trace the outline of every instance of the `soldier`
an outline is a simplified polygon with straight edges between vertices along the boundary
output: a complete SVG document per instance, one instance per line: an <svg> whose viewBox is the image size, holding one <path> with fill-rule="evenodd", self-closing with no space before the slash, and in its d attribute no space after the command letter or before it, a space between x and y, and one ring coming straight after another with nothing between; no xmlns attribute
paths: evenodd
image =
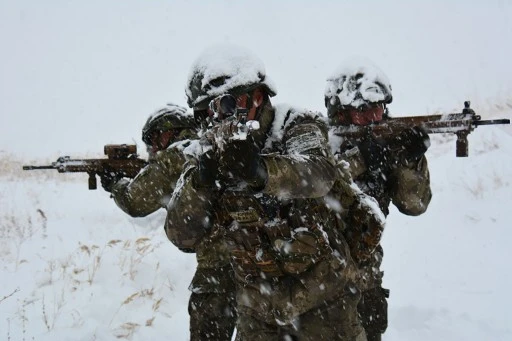
<svg viewBox="0 0 512 341"><path fill-rule="evenodd" d="M392 102L391 87L387 78L378 68L368 61L360 60L355 62L346 62L328 79L325 94L325 103L331 128L329 137L333 153L337 159L346 160L350 166L348 171L362 191L376 199L383 213L388 216L391 201L403 214L416 216L425 212L431 199L430 178L425 153L430 145L429 135L419 127L406 130L395 136L385 139L369 135L357 140L345 138L337 132L339 126L357 125L362 126L384 121L388 118L386 105ZM383 253L382 247L378 245L381 231L377 228L363 237L364 241L355 246L352 242L361 242L361 232L350 228L357 228L357 224L352 224L344 234L351 245L351 250L364 274L364 288L358 310L369 341L379 341L387 326L387 298L390 292L382 287L382 273L380 269Z"/></svg>
<svg viewBox="0 0 512 341"><path fill-rule="evenodd" d="M214 264L231 262L237 286L236 304L238 313L237 336L238 340L365 340L364 332L358 320L355 305L359 300L356 283L357 271L342 235L333 242L326 233L331 232L330 217L323 203L323 197L333 185L336 175L334 163L327 141L327 127L319 114L287 108L274 108L269 99L276 93L265 72L263 63L250 52L235 46L228 45L210 48L203 53L193 65L187 89L188 100L198 116L210 117L213 127L204 133L203 149L197 156L197 161L187 164L169 205L166 227L169 237L178 247L194 247L199 258L209 259ZM259 122L259 128L248 132L243 124L246 120ZM186 229L177 222L187 221ZM354 302L347 305L346 296Z"/></svg>
<svg viewBox="0 0 512 341"><path fill-rule="evenodd" d="M192 115L184 108L173 104L169 104L150 115L142 130L142 140L146 145L149 156L147 165L133 180L123 178L117 174L102 174L101 183L104 189L109 192L116 203L124 212L133 217L144 217L162 208L166 208L186 159L182 150L190 144L190 139L197 139L197 126Z"/></svg>
<svg viewBox="0 0 512 341"><path fill-rule="evenodd" d="M146 144L149 155L148 165L133 180L121 179L115 174L102 175L102 184L105 190L110 192L116 203L123 211L133 217L142 217L154 212L160 208L166 208L177 183L187 157L188 150L193 150L197 137L198 126L193 116L185 108L170 104L154 112L148 119L142 130L142 139ZM191 341L209 340L214 341L230 341L235 327L234 296L235 291L230 265L210 268L204 264L203 259L199 258L198 265L194 278L194 282L213 281L217 284L208 288L192 287L192 293L189 300L190 321ZM185 252L195 252L194 248L180 248Z"/></svg>

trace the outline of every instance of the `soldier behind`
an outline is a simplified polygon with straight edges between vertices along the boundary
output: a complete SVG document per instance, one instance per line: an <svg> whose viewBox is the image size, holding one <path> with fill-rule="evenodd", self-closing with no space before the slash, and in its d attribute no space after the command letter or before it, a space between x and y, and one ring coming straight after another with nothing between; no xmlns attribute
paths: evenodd
<svg viewBox="0 0 512 341"><path fill-rule="evenodd" d="M258 120L260 128L251 132L247 139L226 135L220 142L214 125L207 132L203 152L198 154L197 161L187 165L169 204L166 226L169 238L180 247L192 247L196 249L198 259L209 259L213 264L232 261L237 287L237 339L242 340L365 340L364 332L357 318L356 305L360 298L355 284L357 271L341 235L333 246L327 234L331 229L328 213L324 211L323 196L328 193L336 177L334 162L327 143L327 128L321 117L314 113L272 107L270 99L275 93L260 60L249 52L236 46L227 45L206 50L195 63L191 71L187 93L189 101L198 116L213 115L208 109L208 103L219 95L228 94L232 96L228 103L236 103L236 111L245 112L248 120ZM212 122L222 119L222 115L214 115ZM352 304L344 300L351 293Z"/></svg>
<svg viewBox="0 0 512 341"><path fill-rule="evenodd" d="M336 158L348 161L350 165L350 172L355 182L364 192L377 200L383 213L388 216L391 201L403 214L415 216L424 213L431 199L430 180L427 161L424 155L430 145L429 135L419 127L406 130L386 140L370 135L358 140L349 140L339 133L339 126L376 124L387 119L387 106L392 100L391 87L387 78L379 69L369 62L362 60L344 63L328 80L325 95L325 103L331 128L329 136L332 150ZM382 288L382 273L380 269L383 253L382 247L378 246L376 250L369 259L359 259L359 265L365 275L365 287L358 309L369 341L378 341L387 328L387 298L390 294L387 289ZM349 231L346 239L352 239Z"/></svg>
<svg viewBox="0 0 512 341"><path fill-rule="evenodd" d="M111 194L117 205L126 213L133 217L144 217L160 209L166 207L180 175L185 161L183 149L190 144L190 139L197 138L197 126L192 115L184 108L173 104L169 104L150 115L142 130L142 140L146 145L149 156L147 166L141 170L137 177L131 180L121 177L117 174L102 174L101 183L104 189Z"/></svg>
<svg viewBox="0 0 512 341"><path fill-rule="evenodd" d="M182 171L186 158L187 151L194 148L197 137L197 131L198 127L192 114L188 112L186 108L170 104L151 114L142 130L142 138L146 145L149 155L149 163L133 180L121 179L115 174L103 175L102 180L102 185L106 191L111 192L116 204L125 212L133 217L142 217L152 213L161 208L166 208ZM204 288L199 284L194 288L189 301L190 321L191 341L209 340L214 341L230 341L234 331L236 317L234 309L234 285L230 266L209 267L202 258L198 258L198 265L194 277L194 282L206 282ZM193 248L181 249L186 252L195 252ZM212 280L216 285L207 282Z"/></svg>

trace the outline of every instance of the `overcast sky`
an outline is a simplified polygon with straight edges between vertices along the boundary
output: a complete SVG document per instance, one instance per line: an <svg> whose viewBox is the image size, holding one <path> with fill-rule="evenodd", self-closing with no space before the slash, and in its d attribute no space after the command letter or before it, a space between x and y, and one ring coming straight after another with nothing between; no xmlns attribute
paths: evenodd
<svg viewBox="0 0 512 341"><path fill-rule="evenodd" d="M504 101L512 99L512 3L508 1L431 1L411 4L407 1L209 1L126 1L14 1L0 0L0 149L26 157L46 159L61 153L68 155L100 154L105 143L137 143L141 146L140 131L147 117L154 109L168 102L186 105L184 87L192 62L206 46L220 42L236 43L253 50L263 61L278 90L274 103L284 102L323 111L323 94L326 79L342 60L354 56L363 56L373 61L388 75L394 90L394 101L390 108L397 115L432 113L437 110L453 110L461 107L464 99L471 99L475 105L490 101Z"/></svg>

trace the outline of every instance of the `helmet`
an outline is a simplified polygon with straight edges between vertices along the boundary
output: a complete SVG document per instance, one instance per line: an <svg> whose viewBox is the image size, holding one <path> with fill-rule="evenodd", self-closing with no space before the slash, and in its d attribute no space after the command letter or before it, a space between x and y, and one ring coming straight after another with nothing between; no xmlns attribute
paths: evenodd
<svg viewBox="0 0 512 341"><path fill-rule="evenodd" d="M392 102L392 89L389 81L386 75L376 66L370 61L363 58L358 58L345 61L327 80L325 92L325 105L328 110L328 115L330 119L342 109L348 108L361 110L376 104L387 104Z"/></svg>
<svg viewBox="0 0 512 341"><path fill-rule="evenodd" d="M276 92L272 83L266 76L265 67L261 60L250 51L235 45L227 44L219 44L206 49L193 64L187 81L186 94L189 107L200 110L206 109L210 101L216 97L223 94L229 93L235 96L248 92L257 87L263 87L269 96L274 96Z"/></svg>
<svg viewBox="0 0 512 341"><path fill-rule="evenodd" d="M146 145L151 145L151 133L157 130L164 132L172 129L196 129L196 124L193 115L188 112L186 108L170 103L151 114L147 120L142 130L142 139Z"/></svg>

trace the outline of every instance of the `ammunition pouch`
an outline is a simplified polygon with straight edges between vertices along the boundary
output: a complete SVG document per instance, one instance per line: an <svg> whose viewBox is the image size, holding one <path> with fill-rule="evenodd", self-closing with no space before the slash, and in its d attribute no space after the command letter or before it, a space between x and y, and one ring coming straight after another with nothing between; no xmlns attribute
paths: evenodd
<svg viewBox="0 0 512 341"><path fill-rule="evenodd" d="M357 270L349 259L342 259L332 256L313 265L306 271L298 275L285 277L281 279L258 277L239 288L237 292L237 308L239 313L253 316L271 325L292 325L297 317L328 302L336 300L345 295L356 295L355 303L359 300L360 293L355 281L358 275Z"/></svg>
<svg viewBox="0 0 512 341"><path fill-rule="evenodd" d="M297 275L306 271L326 256L332 252L323 232L313 225L294 228L295 224L286 219L277 218L278 213L269 212L252 196L235 195L230 193L221 200L221 212L220 221L224 221L223 226L228 226L226 233L230 247L231 258L237 277L244 282L249 282L252 278L263 277L280 277L286 275ZM269 219L269 215L273 216L273 219Z"/></svg>
<svg viewBox="0 0 512 341"><path fill-rule="evenodd" d="M292 237L287 239L279 238L275 238L271 239L273 248L279 259L282 271L286 274L297 275L309 269L312 265L316 263L326 255L326 251L330 253L333 251L327 249L329 248L323 235L319 234L317 229L312 230L304 228L300 228L295 230Z"/></svg>
<svg viewBox="0 0 512 341"><path fill-rule="evenodd" d="M345 231L345 236L350 247L352 257L359 263L366 261L372 256L379 244L385 227L384 222L377 218L370 207L363 205L362 201L350 207L347 223L349 228Z"/></svg>

